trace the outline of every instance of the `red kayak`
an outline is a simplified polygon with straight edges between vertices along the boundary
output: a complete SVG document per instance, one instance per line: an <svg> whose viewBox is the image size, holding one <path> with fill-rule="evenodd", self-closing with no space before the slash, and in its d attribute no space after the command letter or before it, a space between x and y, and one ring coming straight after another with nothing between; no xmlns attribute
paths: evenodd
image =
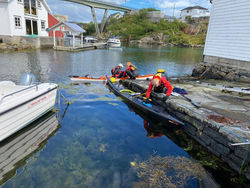
<svg viewBox="0 0 250 188"><path fill-rule="evenodd" d="M82 83L97 82L105 81L107 80L105 76L98 77L86 76L80 77L82 76L69 76L72 82ZM147 75L143 75L145 76L139 75L137 78L136 76L136 80L149 80L153 78L154 74L151 74ZM121 78L116 78L116 81L122 80L129 79L129 77L125 77ZM110 78L113 76L107 76Z"/></svg>

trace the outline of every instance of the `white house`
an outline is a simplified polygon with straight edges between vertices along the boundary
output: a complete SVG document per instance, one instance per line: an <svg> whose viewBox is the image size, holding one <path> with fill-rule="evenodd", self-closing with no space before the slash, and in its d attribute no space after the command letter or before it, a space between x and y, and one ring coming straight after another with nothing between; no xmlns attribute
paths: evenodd
<svg viewBox="0 0 250 188"><path fill-rule="evenodd" d="M212 6L210 19L208 29L204 52L204 62L209 63L214 63L218 65L228 64L229 65L241 69L248 70L250 73L250 0L239 0L235 1L221 0L214 0Z"/></svg>
<svg viewBox="0 0 250 188"><path fill-rule="evenodd" d="M185 20L186 18L186 17L190 16L192 18L208 17L210 16L210 14L209 10L200 6L195 6L191 7L188 7L181 10L181 16L180 14L181 20Z"/></svg>
<svg viewBox="0 0 250 188"><path fill-rule="evenodd" d="M112 14L109 16L109 19L117 19L117 20L122 18L124 16L119 12Z"/></svg>
<svg viewBox="0 0 250 188"><path fill-rule="evenodd" d="M147 11L147 16L151 22L158 22L162 19L164 19L165 15L166 14L162 11L149 11L148 13Z"/></svg>
<svg viewBox="0 0 250 188"><path fill-rule="evenodd" d="M0 0L0 35L17 36L48 36L48 32L46 30L48 27L48 12L51 13L51 11L45 0Z"/></svg>

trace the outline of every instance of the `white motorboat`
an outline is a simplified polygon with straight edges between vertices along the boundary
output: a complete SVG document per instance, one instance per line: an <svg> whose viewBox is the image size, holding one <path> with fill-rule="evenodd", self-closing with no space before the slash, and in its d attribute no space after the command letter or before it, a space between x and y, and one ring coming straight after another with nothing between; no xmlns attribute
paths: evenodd
<svg viewBox="0 0 250 188"><path fill-rule="evenodd" d="M107 45L110 47L120 47L121 45L120 39L118 38L109 38L107 42Z"/></svg>
<svg viewBox="0 0 250 188"><path fill-rule="evenodd" d="M25 85L17 85L11 81L1 81L0 84L0 141L1 141L15 133L43 115L49 111L54 107L56 101L57 91L57 85L50 83L44 83L28 85L24 86Z"/></svg>

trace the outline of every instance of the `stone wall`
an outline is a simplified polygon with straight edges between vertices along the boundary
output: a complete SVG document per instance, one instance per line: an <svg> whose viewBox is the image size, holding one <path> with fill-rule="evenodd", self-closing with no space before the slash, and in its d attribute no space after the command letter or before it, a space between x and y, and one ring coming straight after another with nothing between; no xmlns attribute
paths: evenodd
<svg viewBox="0 0 250 188"><path fill-rule="evenodd" d="M220 79L232 81L237 81L250 83L250 62L245 61L235 60L210 56L204 56L203 62L195 67L192 73L192 76L198 77L202 79Z"/></svg>
<svg viewBox="0 0 250 188"><path fill-rule="evenodd" d="M6 36L0 35L0 52L9 51L19 51L27 49L47 48L53 48L53 43L54 45L53 38L49 37L35 37L17 36ZM61 40L63 40L59 38L57 38L57 42Z"/></svg>
<svg viewBox="0 0 250 188"><path fill-rule="evenodd" d="M232 143L241 143L243 142L241 133L238 134L231 130L231 128L222 126L214 121L212 121L202 114L203 112L197 109L193 108L194 109L187 108L183 105L177 102L174 98L174 96L171 96L171 100L167 100L167 102L162 102L162 94L152 93L151 96L155 102L167 109L169 113L185 123L183 130L195 140L204 147L219 158L226 163L233 169L239 173L244 174L250 181L250 169L249 164L246 163L250 161L250 154L249 149L247 145L239 146L231 146ZM122 81L123 85L128 88L134 91L142 93L146 91L147 85L145 87L141 84L131 81Z"/></svg>

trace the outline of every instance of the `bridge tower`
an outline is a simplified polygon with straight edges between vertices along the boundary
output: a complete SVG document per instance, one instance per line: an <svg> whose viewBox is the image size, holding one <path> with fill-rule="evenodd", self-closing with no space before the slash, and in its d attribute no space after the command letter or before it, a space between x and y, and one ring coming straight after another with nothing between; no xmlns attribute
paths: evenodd
<svg viewBox="0 0 250 188"><path fill-rule="evenodd" d="M108 11L111 10L119 11L128 13L135 9L133 9L128 7L118 5L111 3L104 2L97 0L64 0L67 1L72 2L80 4L87 6L91 8L92 15L95 26L95 28L97 36L102 33L103 33L104 28L107 20ZM99 28L95 11L95 8L102 9L104 9L105 10L103 18L101 23L101 27Z"/></svg>

